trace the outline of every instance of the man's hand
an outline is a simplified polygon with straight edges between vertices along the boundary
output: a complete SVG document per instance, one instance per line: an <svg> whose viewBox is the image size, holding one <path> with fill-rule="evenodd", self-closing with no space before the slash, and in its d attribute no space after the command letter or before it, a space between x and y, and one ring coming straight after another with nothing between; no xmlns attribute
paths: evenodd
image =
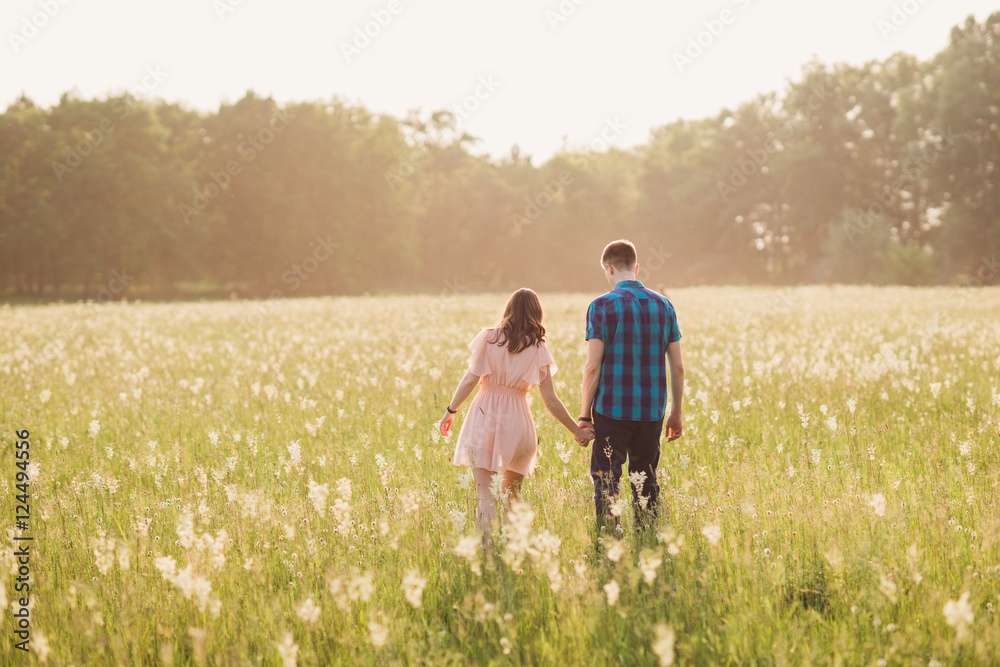
<svg viewBox="0 0 1000 667"><path fill-rule="evenodd" d="M587 446L594 437L595 435L595 431L592 423L581 419L577 424L578 429L582 432L576 436L576 440L579 445L583 447Z"/></svg>
<svg viewBox="0 0 1000 667"><path fill-rule="evenodd" d="M673 411L668 418L665 425L668 443L681 437L682 433L682 418L680 413L673 413Z"/></svg>

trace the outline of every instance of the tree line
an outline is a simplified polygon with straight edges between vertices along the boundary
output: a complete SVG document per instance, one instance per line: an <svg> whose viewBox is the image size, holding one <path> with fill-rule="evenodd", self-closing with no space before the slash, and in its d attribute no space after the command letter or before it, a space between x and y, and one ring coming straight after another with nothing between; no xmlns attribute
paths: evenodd
<svg viewBox="0 0 1000 667"><path fill-rule="evenodd" d="M678 120L653 130L645 144L627 149L614 146L621 121L608 117L589 146L565 147L539 166L515 147L500 159L476 154L476 138L461 130L453 111L413 112L400 119L335 99L279 105L252 92L210 114L126 94L86 100L68 93L49 109L21 97L0 115L0 298L110 298L190 295L290 296L395 291L449 292L485 289L595 290L604 286L598 266L600 249L611 238L630 237L640 248L641 277L650 285L814 283L1000 284L1000 12L979 23L972 17L952 30L949 46L927 63L903 53L859 66L810 62L797 82L702 120Z"/></svg>

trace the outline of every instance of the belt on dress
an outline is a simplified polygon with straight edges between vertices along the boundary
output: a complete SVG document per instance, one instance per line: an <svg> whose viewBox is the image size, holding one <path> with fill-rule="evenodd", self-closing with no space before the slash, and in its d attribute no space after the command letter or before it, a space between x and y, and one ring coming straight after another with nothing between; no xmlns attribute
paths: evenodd
<svg viewBox="0 0 1000 667"><path fill-rule="evenodd" d="M483 383L482 386L483 391L494 393L498 393L518 397L526 397L527 393L526 391L494 383Z"/></svg>

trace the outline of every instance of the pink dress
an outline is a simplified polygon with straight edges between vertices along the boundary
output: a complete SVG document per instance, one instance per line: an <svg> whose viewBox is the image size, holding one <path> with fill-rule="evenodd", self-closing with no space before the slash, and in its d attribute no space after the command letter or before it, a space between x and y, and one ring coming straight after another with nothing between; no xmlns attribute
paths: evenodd
<svg viewBox="0 0 1000 667"><path fill-rule="evenodd" d="M544 341L515 354L510 354L507 347L488 343L485 338L494 330L488 327L476 335L469 345L471 352L469 368L472 373L480 377L479 390L472 400L458 436L453 461L455 465L484 468L496 472L509 470L529 477L535 465L537 451L537 435L527 400L527 393L544 379L546 373L553 374L558 370L552 355Z"/></svg>

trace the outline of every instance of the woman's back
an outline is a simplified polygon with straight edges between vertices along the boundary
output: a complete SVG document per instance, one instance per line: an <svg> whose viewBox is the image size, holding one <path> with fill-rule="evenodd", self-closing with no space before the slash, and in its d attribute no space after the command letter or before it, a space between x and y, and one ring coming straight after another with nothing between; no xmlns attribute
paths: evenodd
<svg viewBox="0 0 1000 667"><path fill-rule="evenodd" d="M541 341L537 344L512 354L507 346L488 342L492 340L503 341L502 336L496 336L494 328L485 328L472 341L469 346L472 353L469 362L471 371L482 378L480 384L498 386L522 392L526 392L542 382L544 370L548 366L548 373L554 373L558 368L545 342Z"/></svg>

